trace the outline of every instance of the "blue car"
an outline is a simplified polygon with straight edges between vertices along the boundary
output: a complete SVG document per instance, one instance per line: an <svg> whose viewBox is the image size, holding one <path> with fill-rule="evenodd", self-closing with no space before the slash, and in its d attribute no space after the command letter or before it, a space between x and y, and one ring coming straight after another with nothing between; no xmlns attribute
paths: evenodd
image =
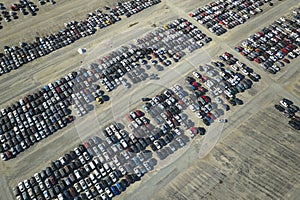
<svg viewBox="0 0 300 200"><path fill-rule="evenodd" d="M120 193L120 192L116 186L111 186L111 191L112 191L114 195L119 195Z"/></svg>
<svg viewBox="0 0 300 200"><path fill-rule="evenodd" d="M116 186L117 188L120 192L123 191L123 185L122 187L121 183L116 183Z"/></svg>
<svg viewBox="0 0 300 200"><path fill-rule="evenodd" d="M140 165L141 164L139 160L135 157L133 157L132 160L134 161L136 165Z"/></svg>

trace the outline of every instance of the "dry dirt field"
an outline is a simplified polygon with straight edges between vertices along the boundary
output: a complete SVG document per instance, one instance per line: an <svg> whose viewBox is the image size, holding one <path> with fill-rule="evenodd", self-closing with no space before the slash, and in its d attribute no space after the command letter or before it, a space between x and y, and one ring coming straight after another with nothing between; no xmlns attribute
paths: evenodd
<svg viewBox="0 0 300 200"><path fill-rule="evenodd" d="M173 68L161 72L161 82L155 84L162 86L173 84L178 80L178 72L182 76L192 70L194 65L201 64L200 54L205 51L212 59L224 51L232 53L243 62L252 67L262 76L262 80L250 90L242 94L245 105L234 109L229 112L227 117L229 121L220 131L217 126L211 126L211 132L216 131L220 132L220 138L212 151L203 154L204 138L198 138L183 152L171 156L163 166L148 174L139 182L130 187L115 199L145 200L150 199L158 200L241 199L299 199L300 183L300 158L299 133L291 129L287 124L287 120L276 111L273 105L283 97L289 98L300 106L300 71L298 58L276 76L272 76L264 71L257 65L234 53L234 46L254 32L259 30L281 16L300 6L297 0L274 1L274 7L266 7L265 11L241 26L220 37L213 35L206 29L189 17L188 13L203 5L208 4L210 0L199 1L161 0L163 2L142 12L106 28L89 37L81 39L70 45L23 66L19 69L0 77L0 100L1 108L12 103L27 94L79 67L93 58L96 48L100 55L110 51L129 41L139 37L153 28L154 24L158 26L177 18L182 17L188 19L201 30L213 39L211 43L187 58ZM20 181L31 176L45 167L50 160L56 159L62 154L73 148L80 142L123 113L136 106L136 102L143 96L155 93L156 87L144 87L153 84L137 85L133 90L125 94L120 90L111 94L114 101L105 107L97 108L93 114L58 132L22 153L16 158L7 162L0 161L0 200L13 200L11 188ZM52 31L58 31L63 27L63 23L69 20L79 20L85 18L87 13L107 5L112 6L114 1L102 0L57 0L57 4L41 6L37 16L22 16L16 21L6 24L0 32L0 46L11 45L17 45L19 41L30 41L36 36L41 36ZM87 48L87 54L79 55L76 50L80 47ZM191 64L192 68L184 68L187 63ZM127 106L129 96L133 103ZM3 0L6 6L12 1ZM93 115L98 115L97 119L93 120Z"/></svg>

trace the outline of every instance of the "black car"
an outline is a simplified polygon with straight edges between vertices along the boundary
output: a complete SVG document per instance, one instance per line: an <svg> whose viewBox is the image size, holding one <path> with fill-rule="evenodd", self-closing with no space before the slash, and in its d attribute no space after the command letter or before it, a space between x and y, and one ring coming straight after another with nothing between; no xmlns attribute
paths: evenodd
<svg viewBox="0 0 300 200"><path fill-rule="evenodd" d="M135 144L132 144L129 149L130 152L138 153L139 151L139 150Z"/></svg>
<svg viewBox="0 0 300 200"><path fill-rule="evenodd" d="M141 98L142 101L150 101L152 99L150 98Z"/></svg>
<svg viewBox="0 0 300 200"><path fill-rule="evenodd" d="M52 171L50 167L46 167L45 172L48 177L52 175Z"/></svg>
<svg viewBox="0 0 300 200"><path fill-rule="evenodd" d="M274 104L275 109L276 109L281 112L284 112L286 110L281 106L276 104L275 106Z"/></svg>
<svg viewBox="0 0 300 200"><path fill-rule="evenodd" d="M290 105L288 109L292 112L296 113L297 112L299 111L299 107L295 105Z"/></svg>
<svg viewBox="0 0 300 200"><path fill-rule="evenodd" d="M155 145L154 144L150 144L150 146L153 151L157 151L157 149Z"/></svg>
<svg viewBox="0 0 300 200"><path fill-rule="evenodd" d="M289 121L288 123L292 128L296 130L300 130L300 122L297 123L297 121L291 121L293 120Z"/></svg>
<svg viewBox="0 0 300 200"><path fill-rule="evenodd" d="M135 144L138 149L138 151L143 151L145 149L141 143L137 142L135 143L137 144Z"/></svg>
<svg viewBox="0 0 300 200"><path fill-rule="evenodd" d="M135 182L135 178L131 175L133 174L129 174L125 176L126 179L125 180L129 183L131 184Z"/></svg>
<svg viewBox="0 0 300 200"><path fill-rule="evenodd" d="M143 147L144 148L148 147L147 146L147 144L144 138L141 138L138 140L139 142Z"/></svg>
<svg viewBox="0 0 300 200"><path fill-rule="evenodd" d="M211 125L210 124L209 120L205 119L203 119L203 123L207 126Z"/></svg>

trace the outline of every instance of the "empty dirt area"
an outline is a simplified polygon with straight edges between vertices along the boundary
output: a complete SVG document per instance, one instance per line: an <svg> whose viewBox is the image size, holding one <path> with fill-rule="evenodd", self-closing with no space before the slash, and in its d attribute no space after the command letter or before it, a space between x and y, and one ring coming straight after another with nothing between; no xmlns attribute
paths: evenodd
<svg viewBox="0 0 300 200"><path fill-rule="evenodd" d="M299 133L291 129L287 124L287 119L281 114L274 109L273 102L269 102L269 106L260 110L249 119L243 123L227 137L218 144L206 158L197 160L186 171L179 175L158 193L152 199L221 199L297 199L297 189L299 189L299 182L300 174L298 170L300 166L299 150ZM275 97L278 102L280 97Z"/></svg>

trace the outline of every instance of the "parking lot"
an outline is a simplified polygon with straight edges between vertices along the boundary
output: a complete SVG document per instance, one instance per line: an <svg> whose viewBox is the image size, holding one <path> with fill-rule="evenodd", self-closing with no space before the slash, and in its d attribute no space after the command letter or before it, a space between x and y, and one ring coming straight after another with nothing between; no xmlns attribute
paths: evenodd
<svg viewBox="0 0 300 200"><path fill-rule="evenodd" d="M299 45L299 34L296 30L300 24L297 21L299 17L299 13L298 8L291 13L276 20L274 23L251 36L246 40L241 43L242 46L238 46L235 48L237 52L239 52L249 60L258 63L265 70L272 74L275 74L290 63L294 59L299 56L300 52ZM274 44L278 44L277 46Z"/></svg>
<svg viewBox="0 0 300 200"><path fill-rule="evenodd" d="M93 34L98 30L102 29L119 21L120 21L123 16L129 17L149 7L159 3L161 1L143 1L132 4L127 2L123 3L119 3L114 9L108 7L104 7L110 12L103 12L102 10L98 9L93 12L90 12L85 20L81 21L70 21L64 22L64 28L57 33L48 34L44 37L40 37L36 36L34 42L28 42L20 41L18 46L4 46L4 51L1 55L0 75L8 73L12 70L15 70L22 66L22 65L32 61L38 58L46 55L54 51L70 44L83 37L87 37ZM28 3L27 1L23 1L20 5L15 4L16 9L20 9L20 7L27 6L31 12L35 13L36 5ZM8 17L4 19L10 19L8 15Z"/></svg>
<svg viewBox="0 0 300 200"><path fill-rule="evenodd" d="M286 123L282 122L281 117L274 113L273 100L267 102L268 106L252 116L221 142L205 159L197 160L195 164L185 170L185 172L179 175L166 185L158 194L154 195L151 199L190 199L205 198L211 199L226 198L248 198L250 193L252 197L259 198L278 198L297 199L296 185L299 174L295 172L299 163L293 163L297 157L298 150L296 146L297 141L295 132L292 131ZM279 166L285 169L283 173L274 173ZM278 164L269 166L268 162L273 162ZM138 198L137 195L133 197L128 199ZM287 167L283 166L287 163L290 163ZM261 184L265 185L260 187L255 187ZM278 96L273 99L280 100ZM277 186L274 182L281 183ZM274 131L279 128L281 131ZM245 189L244 185L248 185ZM280 133L285 132L285 134Z"/></svg>
<svg viewBox="0 0 300 200"><path fill-rule="evenodd" d="M259 66L235 52L234 47L248 35L244 34L228 40L228 44L194 22L187 11L181 16L167 9L163 13L157 8L150 8L139 14L155 11L159 14L145 21L140 20L136 27L140 28L166 14L173 20L162 21L159 27L131 32L137 37L120 35L109 49L99 51L99 45L87 44L88 49L95 46L100 53L91 52L86 61L73 53L70 59L84 65L79 69L69 65L49 75L53 81L49 86L49 78L40 72L36 77L42 77L33 85L28 85L32 90L31 94L38 93L37 87L44 93L52 93L54 99L47 103L52 113L51 104L57 104L61 107L53 109L64 111L59 102L67 105L58 88L71 82L77 86L70 86L69 101L73 105L67 115L55 116L55 120L59 118L75 121L66 121L67 127L58 127L56 133L31 147L13 159L1 164L4 174L0 181L4 181L9 176L9 187L2 190L6 199L12 199L12 189L20 182L33 176L37 183L32 182L20 184L19 190L25 187L29 196L38 193L47 198L75 195L83 195L89 199L93 196L113 196L117 199L177 199L217 198L227 190L228 199L240 195L246 198L249 193L256 192L257 198L268 196L283 198L281 191L286 191L288 197L294 197L294 184L279 188L274 194L268 191L278 183L274 182L269 184L267 189L254 190L261 181L255 176L251 177L254 187L245 191L244 186L236 185L232 188L238 193L234 194L222 183L233 180L227 177L243 173L245 162L244 157L248 157L249 151L243 150L247 142L254 139L246 130L254 130L250 133L277 133L287 130L285 137L279 139L279 147L269 154L268 161L272 163L280 148L284 149L292 143L295 130L291 129L287 123L278 123L279 112L274 109L275 103L285 96L298 105L297 90L297 73L296 62L291 62L288 69L284 69L281 76L275 81ZM4 97L3 101L9 106L24 95L21 90L17 92L22 95L15 98L16 93ZM94 179L98 170L93 170L97 159L101 162L97 179L105 180L100 187ZM124 29L138 19L133 17L119 23ZM296 156L289 153L281 160L296 163ZM62 84L56 81L62 74L70 76L72 70L78 75L61 79ZM199 178L200 193L191 189L196 187L190 184L198 183L193 177ZM248 146L257 146L258 152L261 147L262 137ZM104 163L111 163L108 168L104 176L100 171ZM99 37L99 42L109 31L116 30L113 26L104 31L104 36L92 36L91 38ZM83 142L79 155L70 152ZM284 172L288 174L293 172L295 166L291 165ZM40 181L33 175L38 172L43 176ZM125 169L129 176L122 170L130 163L130 170ZM24 160L32 160L30 169ZM16 172L13 175L9 174L12 165ZM164 1L158 7L163 8L169 1ZM175 38L182 43L171 43L172 38ZM125 157L122 152L130 153L128 161ZM249 20L249 26L255 26L255 21ZM43 100L37 103L42 105L47 113ZM80 178L76 177L75 170L79 171ZM79 160L78 166L72 166L75 161ZM61 53L53 53L60 56L54 59L60 60ZM203 160L194 162L200 155ZM253 155L249 159L261 159ZM262 166L269 164L263 159ZM276 3L270 11L278 8ZM50 176L56 177L52 184ZM43 72L52 71L46 67ZM8 104L5 98L13 100ZM117 127L110 126L116 121ZM267 171L266 177L273 175ZM207 177L211 177L211 182L207 181ZM266 9L266 16L271 12ZM51 172L47 167L54 167ZM269 25L263 23L261 28ZM8 140L6 136L0 140ZM96 134L101 140L95 139ZM237 137L240 142L235 143ZM289 183L296 183L294 179ZM64 65L62 61L58 66Z"/></svg>
<svg viewBox="0 0 300 200"><path fill-rule="evenodd" d="M268 0L263 1L219 1L213 2L200 8L195 11L190 13L191 18L192 17L205 27L211 32L218 36L225 34L227 31L227 29L233 29L239 25L246 23L248 19L252 18L266 10L271 9L274 4Z"/></svg>

